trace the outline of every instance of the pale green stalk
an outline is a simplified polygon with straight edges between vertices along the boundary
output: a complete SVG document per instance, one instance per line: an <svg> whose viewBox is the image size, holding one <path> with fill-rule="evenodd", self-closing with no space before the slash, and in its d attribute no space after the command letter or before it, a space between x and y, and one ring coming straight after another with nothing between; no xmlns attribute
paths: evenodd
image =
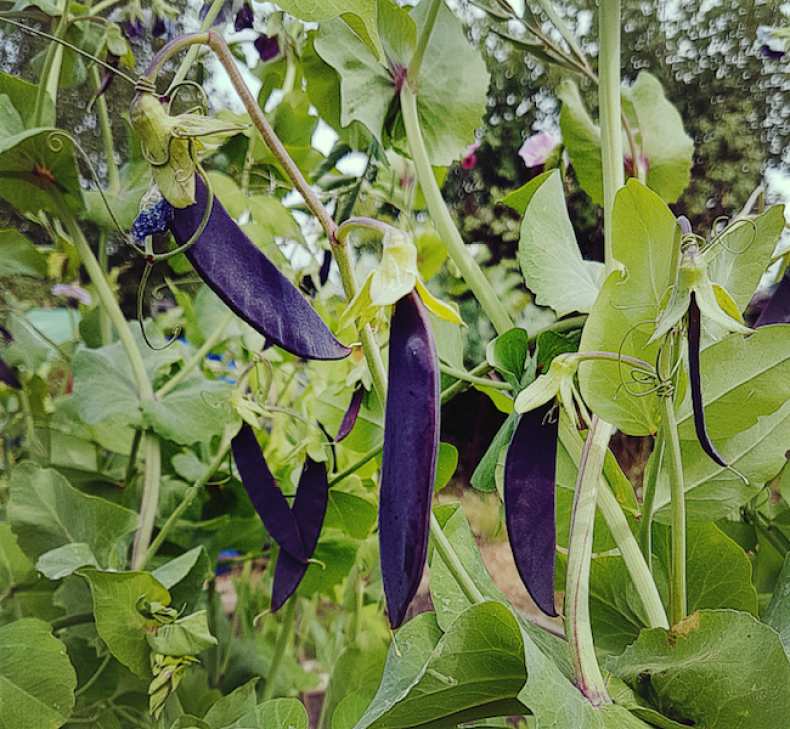
<svg viewBox="0 0 790 729"><path fill-rule="evenodd" d="M627 569L645 609L648 620L648 628L669 627L665 610L647 563L640 550L639 546L630 529L626 518L605 476L601 475L599 483L599 491L598 506L616 543ZM559 436L561 443L575 463L581 464L583 446L581 437L568 418L561 418Z"/></svg>
<svg viewBox="0 0 790 729"><path fill-rule="evenodd" d="M159 496L161 483L161 453L159 436L152 431L147 431L144 436L144 457L145 461L142 500L140 509L141 523L135 535L132 557L131 570L136 571L141 570L145 562L158 509Z"/></svg>
<svg viewBox="0 0 790 729"><path fill-rule="evenodd" d="M569 540L564 622L577 686L593 706L612 703L595 654L590 620L589 591L593 534L598 488L612 430L610 425L593 416L592 425L582 451L574 499Z"/></svg>
<svg viewBox="0 0 790 729"><path fill-rule="evenodd" d="M601 140L603 175L605 254L606 275L617 269L618 265L612 253L612 215L616 193L624 184L623 154L621 128L620 69L621 58L620 23L620 0L601 0L599 14L599 40L600 44L599 67L599 91Z"/></svg>
<svg viewBox="0 0 790 729"><path fill-rule="evenodd" d="M556 11L551 0L537 0L537 2L545 13L551 22L560 33L574 54L582 64L587 65L587 61L585 56L578 44L574 35L570 31Z"/></svg>
<svg viewBox="0 0 790 729"><path fill-rule="evenodd" d="M650 567L652 561L652 524L655 496L658 479L664 456L664 431L660 428L654 443L653 454L650 459L643 480L643 492L639 540L641 550Z"/></svg>
<svg viewBox="0 0 790 729"><path fill-rule="evenodd" d="M182 382L192 370L203 362L206 356L211 350L220 340L225 330L233 319L234 315L233 311L227 311L217 326L201 346L175 375L162 386L155 394L156 399L162 399Z"/></svg>
<svg viewBox="0 0 790 729"><path fill-rule="evenodd" d="M468 373L440 363L440 369L442 373L468 383L499 390L511 390L512 386L505 382L477 377Z"/></svg>
<svg viewBox="0 0 790 729"><path fill-rule="evenodd" d="M195 64L200 48L196 45L190 48L180 65L170 85L170 91L175 86L184 81L187 75ZM201 24L200 31L207 31L212 25L218 16L225 4L225 0L213 0L209 9Z"/></svg>
<svg viewBox="0 0 790 729"><path fill-rule="evenodd" d="M56 42L54 46L50 44L46 55L42 75L38 85L36 102L34 126L41 126L45 96L49 96L54 107L56 107L60 75L62 70L64 49L63 45ZM61 0L58 5L60 17L54 36L58 40L63 39L69 24L68 0Z"/></svg>
<svg viewBox="0 0 790 729"><path fill-rule="evenodd" d="M512 328L513 324L509 316L485 275L465 245L455 225L442 197L430 164L417 113L417 97L409 82L405 82L402 88L400 98L404 124L418 180L421 186L432 221L452 260L473 292L498 333L502 334Z"/></svg>
<svg viewBox="0 0 790 729"><path fill-rule="evenodd" d="M417 46L408 67L407 76L415 91L418 86L419 76L422 64L427 47L440 10L445 0L431 0L431 5L428 12L428 16L419 38Z"/></svg>
<svg viewBox="0 0 790 729"><path fill-rule="evenodd" d="M290 641L290 635L294 626L295 613L297 596L293 594L285 603L282 621L280 625L278 637L267 675L262 700L264 702L273 698L279 669L287 647Z"/></svg>

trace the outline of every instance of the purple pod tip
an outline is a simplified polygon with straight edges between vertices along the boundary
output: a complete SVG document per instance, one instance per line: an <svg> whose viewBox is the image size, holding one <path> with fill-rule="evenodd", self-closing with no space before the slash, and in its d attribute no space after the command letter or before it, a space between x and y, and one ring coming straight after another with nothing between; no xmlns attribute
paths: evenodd
<svg viewBox="0 0 790 729"><path fill-rule="evenodd" d="M318 360L344 359L352 350L337 340L311 304L243 232L215 197L208 221L202 233L185 254L203 280L237 315L278 346L300 357ZM196 204L183 208L176 208L168 225L179 245L187 243L202 221L208 200L205 184L198 175L196 182Z"/></svg>
<svg viewBox="0 0 790 729"><path fill-rule="evenodd" d="M0 382L2 382L13 389L22 390L23 386L17 376L11 368L4 360L0 359Z"/></svg>
<svg viewBox="0 0 790 729"><path fill-rule="evenodd" d="M336 443L341 441L349 435L353 429L360 411L365 389L359 383L353 394L347 411L344 416L335 439Z"/></svg>
<svg viewBox="0 0 790 729"><path fill-rule="evenodd" d="M427 554L431 510L439 443L440 399L440 378L438 354L427 310L417 294L413 292L395 304L391 322L389 352L389 380L385 418L385 436L380 489L379 532L381 569L391 627L396 628L401 625L421 580Z"/></svg>
<svg viewBox="0 0 790 729"><path fill-rule="evenodd" d="M525 586L538 607L549 616L557 617L554 602L555 561L556 543L555 480L559 419L550 415L555 403L551 401L545 405L522 415L513 434L506 457L504 480L504 500L507 531L517 569Z"/></svg>

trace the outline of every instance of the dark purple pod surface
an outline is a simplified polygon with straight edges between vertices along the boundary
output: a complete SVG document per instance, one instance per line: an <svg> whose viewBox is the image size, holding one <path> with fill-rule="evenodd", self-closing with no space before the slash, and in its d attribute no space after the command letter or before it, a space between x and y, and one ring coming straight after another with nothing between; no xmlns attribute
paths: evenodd
<svg viewBox="0 0 790 729"><path fill-rule="evenodd" d="M292 512L297 522L308 559L314 554L323 524L328 504L329 487L325 464L314 462L308 458L302 474L292 508ZM271 611L277 611L293 593L300 583L309 565L298 561L285 551L281 551L276 564L274 576Z"/></svg>
<svg viewBox="0 0 790 729"><path fill-rule="evenodd" d="M703 450L714 462L723 467L729 467L729 465L713 444L707 432L703 399L701 389L700 360L701 314L695 298L695 294L692 290L690 300L688 326L688 342L689 376L695 429L698 440Z"/></svg>
<svg viewBox="0 0 790 729"><path fill-rule="evenodd" d="M308 558L297 521L285 497L277 484L266 463L253 429L245 423L232 441L231 449L244 486L255 509L267 530L283 551L290 554L293 559L306 564Z"/></svg>
<svg viewBox="0 0 790 729"><path fill-rule="evenodd" d="M364 389L359 383L353 394L347 411L344 416L335 439L336 443L341 441L347 437L353 429L357 419L361 406L364 394Z"/></svg>
<svg viewBox="0 0 790 729"><path fill-rule="evenodd" d="M507 530L515 561L520 577L538 607L546 614L553 617L557 615L554 605L555 554L556 548L555 479L559 419L549 415L554 405L552 401L543 406L521 415L507 452L504 476L504 500Z"/></svg>
<svg viewBox="0 0 790 729"><path fill-rule="evenodd" d="M430 517L439 444L440 394L440 378L438 354L427 310L416 293L412 292L395 304L391 321L389 348L389 379L385 419L385 435L381 476L379 512L379 535L382 576L390 622L394 629L400 626L421 579L426 558L430 528Z"/></svg>
<svg viewBox="0 0 790 729"><path fill-rule="evenodd" d="M202 279L237 315L270 340L287 351L306 359L333 360L345 358L352 350L338 341L305 297L252 242L215 197L206 227L195 243L186 251L186 255ZM176 208L169 227L179 246L187 243L202 221L208 198L206 187L199 175L196 180L196 204L183 208Z"/></svg>
<svg viewBox="0 0 790 729"><path fill-rule="evenodd" d="M4 360L0 359L0 382L2 382L13 389L22 390L23 386L14 372L7 364Z"/></svg>

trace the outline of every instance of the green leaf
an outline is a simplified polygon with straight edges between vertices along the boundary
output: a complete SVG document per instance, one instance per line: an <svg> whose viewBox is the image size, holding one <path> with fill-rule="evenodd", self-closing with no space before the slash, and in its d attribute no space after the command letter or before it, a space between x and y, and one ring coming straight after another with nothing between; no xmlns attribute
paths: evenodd
<svg viewBox="0 0 790 729"><path fill-rule="evenodd" d="M20 78L0 71L0 95L6 95L26 126L33 124L37 109L38 86ZM44 95L42 122L46 127L55 124L55 108L49 95ZM9 133L18 133L9 129Z"/></svg>
<svg viewBox="0 0 790 729"><path fill-rule="evenodd" d="M786 653L790 656L790 554L785 559L782 569L776 582L772 596L763 616L763 621L779 633Z"/></svg>
<svg viewBox="0 0 790 729"><path fill-rule="evenodd" d="M50 580L58 580L71 574L82 567L90 566L99 569L100 567L89 545L85 543L70 543L44 553L39 558L36 563L36 569Z"/></svg>
<svg viewBox="0 0 790 729"><path fill-rule="evenodd" d="M316 548L313 558L317 562L310 564L300 585L297 594L305 596L311 596L316 593L321 593L331 599L335 599L335 589L348 575L355 563L359 542L346 536L338 531L325 531Z"/></svg>
<svg viewBox="0 0 790 729"><path fill-rule="evenodd" d="M24 581L32 568L33 564L20 548L9 524L0 522L0 602L13 591L14 587Z"/></svg>
<svg viewBox="0 0 790 729"><path fill-rule="evenodd" d="M500 202L516 210L524 216L527 208L535 193L548 179L554 172L554 170L547 170L532 179L522 187L506 195Z"/></svg>
<svg viewBox="0 0 790 729"><path fill-rule="evenodd" d="M526 368L526 364L529 359L529 335L525 329L514 327L489 342L486 347L486 359L489 365L499 371L515 392L519 391Z"/></svg>
<svg viewBox="0 0 790 729"><path fill-rule="evenodd" d="M211 634L207 620L207 611L203 610L175 620L174 623L162 625L155 634L148 634L147 639L152 650L163 655L176 656L196 656L201 652L217 644L217 639Z"/></svg>
<svg viewBox="0 0 790 729"><path fill-rule="evenodd" d="M68 544L87 543L101 564L108 566L117 566L125 560L129 542L140 521L137 514L103 499L85 494L73 488L63 476L54 470L42 469L31 463L23 463L14 470L9 481L8 519L22 549L31 558Z"/></svg>
<svg viewBox="0 0 790 729"><path fill-rule="evenodd" d="M360 485L359 493L352 493L334 488L330 489L328 506L324 522L324 528L339 529L355 539L364 539L368 537L376 522L378 510L376 502L368 497ZM347 485L350 479L345 479L343 485Z"/></svg>
<svg viewBox="0 0 790 729"><path fill-rule="evenodd" d="M376 0L329 0L319 3L309 0L284 0L280 5L285 11L303 20L320 23L338 17L342 18L353 31L362 39L369 50L377 59L383 59L384 50L381 43L377 26L378 6Z"/></svg>
<svg viewBox="0 0 790 729"><path fill-rule="evenodd" d="M0 229L0 277L25 276L43 278L47 276L47 264L46 259L24 235L14 228Z"/></svg>
<svg viewBox="0 0 790 729"><path fill-rule="evenodd" d="M614 257L627 268L625 276L616 271L608 277L585 325L579 351L605 351L635 357L652 365L656 360L658 344L645 345L652 332L661 301L675 278L675 237L677 225L674 216L659 197L635 180L631 180L616 195L613 215L612 230ZM592 411L627 434L644 435L654 433L658 427L658 398L653 394L633 395L622 385L633 377L630 366L619 367L617 362L586 362L579 364L579 378L582 395ZM630 391L646 393L653 386L629 383Z"/></svg>
<svg viewBox="0 0 790 729"><path fill-rule="evenodd" d="M534 293L536 303L552 307L560 318L575 311L586 313L591 310L602 284L604 266L599 262L583 261L566 208L564 190L559 172L555 170L532 196L523 218L519 246L519 263L528 288Z"/></svg>
<svg viewBox="0 0 790 729"><path fill-rule="evenodd" d="M42 210L59 217L59 208L52 198L52 193L62 195L68 208L75 212L83 209L82 193L75 162L75 153L72 141L59 130L52 128L36 128L8 137L0 138L0 196L22 213L37 216Z"/></svg>
<svg viewBox="0 0 790 729"><path fill-rule="evenodd" d="M700 355L700 372L708 435L716 442L731 438L755 425L759 419L774 412L790 398L790 325L778 324L758 328L746 339L737 334L730 335L706 348ZM681 439L696 439L690 393L678 414L678 433Z"/></svg>
<svg viewBox="0 0 790 729"><path fill-rule="evenodd" d="M150 680L152 674L149 660L150 650L147 641L147 635L160 625L157 621L145 617L138 609L139 602L143 599L150 603L157 603L167 606L170 602L170 594L150 573L138 572L103 572L92 569L84 569L77 572L88 581L93 598L97 632L114 656L141 678Z"/></svg>
<svg viewBox="0 0 790 729"><path fill-rule="evenodd" d="M45 622L31 618L25 618L0 628L0 726L4 729L56 729L64 724L71 715L75 702L74 693L77 683L76 673L72 667L63 644L51 635L51 627Z"/></svg>
<svg viewBox="0 0 790 729"><path fill-rule="evenodd" d="M255 711L247 714L226 729L278 729L308 729L308 717L304 704L296 698L279 698L264 702L256 707Z"/></svg>
<svg viewBox="0 0 790 729"><path fill-rule="evenodd" d="M568 153L579 185L596 204L603 205L603 179L601 159L601 133L599 128L593 121L586 109L575 81L567 79L559 85L556 93L562 104L560 115L560 127L564 146Z"/></svg>
<svg viewBox="0 0 790 729"><path fill-rule="evenodd" d="M655 706L665 714L686 718L712 729L738 729L744 727L782 726L790 712L790 665L777 633L748 613L722 610L695 612L670 632L662 629L645 630L621 656L608 658L606 667L638 691L649 696Z"/></svg>
<svg viewBox="0 0 790 729"><path fill-rule="evenodd" d="M440 444L436 468L435 491L441 490L449 483L456 471L458 464L458 450L451 444L442 442Z"/></svg>
<svg viewBox="0 0 790 729"><path fill-rule="evenodd" d="M203 719L214 729L224 729L244 716L256 711L256 686L258 682L257 676L227 695L224 696L211 706Z"/></svg>
<svg viewBox="0 0 790 729"><path fill-rule="evenodd" d="M425 726L453 725L484 717L524 713L524 709L516 698L526 679L521 632L517 620L507 607L494 601L470 606L452 624L426 658L438 631L428 613L417 617L401 629L396 637L401 651L400 658L392 647L388 657L381 686L371 705L357 724L356 729L371 727L378 729Z"/></svg>
<svg viewBox="0 0 790 729"><path fill-rule="evenodd" d="M497 488L495 474L501 450L508 446L518 421L519 413L511 412L495 436L475 470L471 478L471 485L476 489L482 491L493 491Z"/></svg>

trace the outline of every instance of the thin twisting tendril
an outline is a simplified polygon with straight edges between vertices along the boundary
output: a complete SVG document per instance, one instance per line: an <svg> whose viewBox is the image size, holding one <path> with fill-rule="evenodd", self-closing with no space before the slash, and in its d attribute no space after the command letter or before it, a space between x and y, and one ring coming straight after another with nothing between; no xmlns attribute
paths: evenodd
<svg viewBox="0 0 790 729"><path fill-rule="evenodd" d="M153 264L149 261L147 261L138 289L137 304L137 317L140 327L142 336L147 346L154 351L161 351L166 349L174 343L181 333L181 328L180 323L176 325L170 339L163 346L155 346L149 339L145 330L143 312L144 295L147 282L153 268Z"/></svg>
<svg viewBox="0 0 790 729"><path fill-rule="evenodd" d="M745 218L738 218L730 224L725 227L721 232L717 231L712 241L705 246L705 250L709 249L718 244L722 245L728 252L734 255L739 255L745 253L755 241L757 237L757 226L753 219ZM735 250L731 248L725 243L724 238L726 234L731 233L734 229L742 224L750 226L752 230L752 234L748 243L740 250ZM716 221L713 222L715 227Z"/></svg>
<svg viewBox="0 0 790 729"><path fill-rule="evenodd" d="M655 391L657 386L643 392L637 392L632 390L628 387L629 383L638 384L647 384L656 380L656 375L648 371L634 366L631 370L632 380L626 380L623 375L623 348L631 332L644 324L652 324L651 320L644 320L637 323L630 327L621 341L617 353L618 373L621 381L616 392L622 387L630 395L634 397L641 397L649 394ZM635 373L641 373L641 378L637 379Z"/></svg>

